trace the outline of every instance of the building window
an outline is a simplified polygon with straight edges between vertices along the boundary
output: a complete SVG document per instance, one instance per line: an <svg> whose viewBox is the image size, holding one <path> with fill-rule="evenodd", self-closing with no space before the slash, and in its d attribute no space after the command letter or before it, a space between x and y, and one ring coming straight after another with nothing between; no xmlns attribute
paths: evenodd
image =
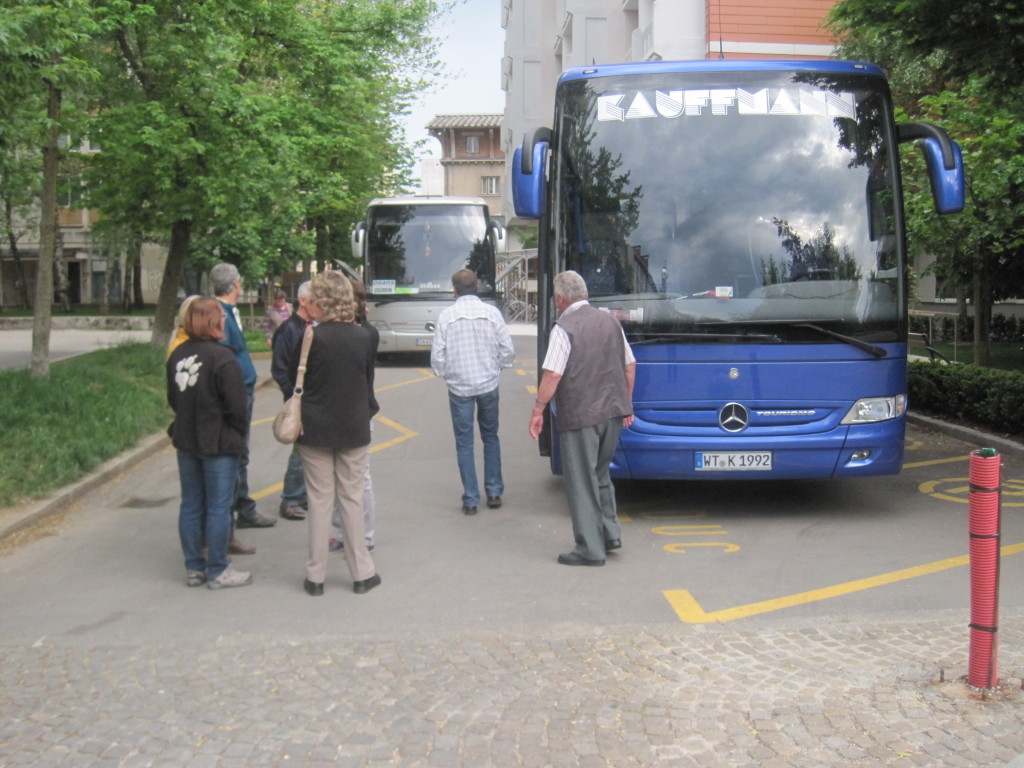
<svg viewBox="0 0 1024 768"><path fill-rule="evenodd" d="M482 189L482 194L493 196L499 194L500 186L500 177L496 176L490 176L488 177L481 177Z"/></svg>
<svg viewBox="0 0 1024 768"><path fill-rule="evenodd" d="M480 140L479 136L466 136L466 150L467 154L478 154L480 151Z"/></svg>

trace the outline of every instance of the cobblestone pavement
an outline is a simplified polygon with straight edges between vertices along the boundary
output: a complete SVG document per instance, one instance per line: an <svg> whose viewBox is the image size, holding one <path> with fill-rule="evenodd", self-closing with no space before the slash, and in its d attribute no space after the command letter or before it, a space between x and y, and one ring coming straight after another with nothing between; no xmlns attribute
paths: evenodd
<svg viewBox="0 0 1024 768"><path fill-rule="evenodd" d="M984 699L955 676L966 674L966 656L949 657L948 648L966 648L962 618L939 616L909 622L833 622L814 628L774 628L740 631L717 626L569 628L539 632L461 632L449 636L280 638L241 634L210 639L184 637L150 645L89 645L72 642L3 647L0 761L5 766L437 766L764 766L1017 766L1024 762L1024 714L1018 670L1001 670L1001 686ZM1024 616L1011 618L1002 646L1005 656L1021 659Z"/></svg>

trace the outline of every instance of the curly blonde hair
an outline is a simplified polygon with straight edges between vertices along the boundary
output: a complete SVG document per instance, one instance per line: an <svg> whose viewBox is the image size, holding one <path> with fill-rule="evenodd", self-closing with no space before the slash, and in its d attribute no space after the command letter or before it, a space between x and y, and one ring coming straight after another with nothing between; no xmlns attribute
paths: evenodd
<svg viewBox="0 0 1024 768"><path fill-rule="evenodd" d="M311 282L310 289L310 297L322 313L324 321L337 320L344 322L353 322L355 315L355 304L352 288L348 279L339 272L329 271L315 275Z"/></svg>

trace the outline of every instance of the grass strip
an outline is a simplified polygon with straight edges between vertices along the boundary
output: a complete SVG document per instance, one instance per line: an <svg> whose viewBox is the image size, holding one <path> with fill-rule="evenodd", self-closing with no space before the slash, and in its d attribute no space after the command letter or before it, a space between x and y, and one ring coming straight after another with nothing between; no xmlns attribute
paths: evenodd
<svg viewBox="0 0 1024 768"><path fill-rule="evenodd" d="M0 506L8 506L29 499L41 498L53 490L81 479L111 458L132 447L141 439L167 427L172 417L166 401L165 352L135 341L51 364L49 379L32 379L26 369L0 372L0 419L5 437L0 442Z"/></svg>

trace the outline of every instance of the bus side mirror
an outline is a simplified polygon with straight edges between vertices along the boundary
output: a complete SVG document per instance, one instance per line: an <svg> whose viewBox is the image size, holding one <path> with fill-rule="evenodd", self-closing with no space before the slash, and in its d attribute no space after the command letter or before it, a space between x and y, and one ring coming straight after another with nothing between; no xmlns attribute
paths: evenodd
<svg viewBox="0 0 1024 768"><path fill-rule="evenodd" d="M351 247L353 256L361 263L363 256L363 243L365 235L365 221L360 221L355 226L351 235Z"/></svg>
<svg viewBox="0 0 1024 768"><path fill-rule="evenodd" d="M959 145L949 137L945 131L934 124L920 122L901 123L897 127L898 139L901 143L906 141L917 140L923 152L928 171L936 211L941 214L956 213L962 211L965 201L965 179L962 155Z"/></svg>
<svg viewBox="0 0 1024 768"><path fill-rule="evenodd" d="M543 210L545 178L545 161L550 142L550 129L540 129L525 136L522 147L516 149L513 157L512 168L512 188L514 208L517 216L527 219L539 219Z"/></svg>
<svg viewBox="0 0 1024 768"><path fill-rule="evenodd" d="M505 230L499 222L491 221L490 226L495 245L495 250L498 252L503 252L507 249L507 245L505 242Z"/></svg>
<svg viewBox="0 0 1024 768"><path fill-rule="evenodd" d="M951 142L955 158L953 169L948 169L944 166L942 149L934 139L926 139L921 142L930 178L936 211L941 214L957 213L963 210L965 203L964 171L961 150L957 142Z"/></svg>

